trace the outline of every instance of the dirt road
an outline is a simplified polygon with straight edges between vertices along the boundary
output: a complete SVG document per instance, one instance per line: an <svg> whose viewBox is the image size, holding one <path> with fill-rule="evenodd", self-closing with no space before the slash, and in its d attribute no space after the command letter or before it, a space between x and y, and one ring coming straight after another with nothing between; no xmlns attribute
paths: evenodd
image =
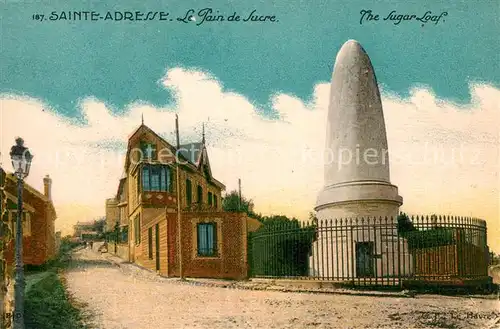
<svg viewBox="0 0 500 329"><path fill-rule="evenodd" d="M84 250L75 253L72 268L65 274L68 288L79 301L88 303L88 309L96 314L96 329L114 329L225 328L429 328L500 328L500 306L497 300L473 298L433 296L418 296L414 298L394 298L273 292L229 289L182 284L175 280L161 278L149 272L128 264L117 267L105 261L103 257L92 251Z"/></svg>

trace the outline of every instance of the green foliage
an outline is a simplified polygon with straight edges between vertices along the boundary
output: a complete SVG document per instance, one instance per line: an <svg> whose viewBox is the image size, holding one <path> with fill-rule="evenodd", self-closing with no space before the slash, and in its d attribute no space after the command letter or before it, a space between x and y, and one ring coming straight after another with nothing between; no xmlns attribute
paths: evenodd
<svg viewBox="0 0 500 329"><path fill-rule="evenodd" d="M95 220L92 226L91 230L94 231L98 232L99 234L103 234L105 226L106 226L106 220L105 218L102 218Z"/></svg>
<svg viewBox="0 0 500 329"><path fill-rule="evenodd" d="M312 248L312 244L316 235L316 227L312 225L303 226L295 217L291 219L285 216L267 216L262 218L263 225L255 232L251 233L250 238L250 245L251 269L252 275L261 276L308 276L309 258Z"/></svg>
<svg viewBox="0 0 500 329"><path fill-rule="evenodd" d="M81 243L72 241L70 236L68 236L61 239L61 243L59 253L60 255L68 253L70 251L80 245L81 245Z"/></svg>
<svg viewBox="0 0 500 329"><path fill-rule="evenodd" d="M119 222L116 222L114 228L114 234L113 238L114 242L118 243L120 239L120 227Z"/></svg>
<svg viewBox="0 0 500 329"><path fill-rule="evenodd" d="M253 211L254 205L253 201L245 198L243 195L241 198L241 203L238 191L233 190L225 195L223 199L222 206L223 210L229 212L244 212L250 217L259 219L260 216Z"/></svg>
<svg viewBox="0 0 500 329"><path fill-rule="evenodd" d="M408 242L408 246L410 250L415 249L421 249L437 247L455 244L456 242L454 235L454 230L447 228L433 228L433 229L418 231L414 231L407 234L406 237Z"/></svg>
<svg viewBox="0 0 500 329"><path fill-rule="evenodd" d="M82 323L84 319L79 310L71 304L67 297L63 284L56 273L51 273L33 285L26 295L25 308L25 324L26 328L48 329L82 329L89 328Z"/></svg>
<svg viewBox="0 0 500 329"><path fill-rule="evenodd" d="M410 232L416 231L417 230L410 219L405 213L401 213L397 218L397 226L398 234L399 234L404 237Z"/></svg>
<svg viewBox="0 0 500 329"><path fill-rule="evenodd" d="M455 234L454 235L455 230L450 228L436 227L424 230L420 230L415 226L411 220L406 214L403 213L398 216L397 230L399 235L407 239L409 250L429 248L450 245L456 243ZM436 217L433 214L431 218Z"/></svg>

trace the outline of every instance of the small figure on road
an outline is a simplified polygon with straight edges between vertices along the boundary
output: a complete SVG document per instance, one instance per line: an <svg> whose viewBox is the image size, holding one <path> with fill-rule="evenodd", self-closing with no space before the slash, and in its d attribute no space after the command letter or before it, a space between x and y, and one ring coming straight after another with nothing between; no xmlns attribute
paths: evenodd
<svg viewBox="0 0 500 329"><path fill-rule="evenodd" d="M93 241L90 241L90 248L92 251L93 245Z"/></svg>
<svg viewBox="0 0 500 329"><path fill-rule="evenodd" d="M84 245L85 250L87 247L87 243L85 240L83 243Z"/></svg>
<svg viewBox="0 0 500 329"><path fill-rule="evenodd" d="M99 248L98 251L102 253L106 253L107 252L108 244L106 240Z"/></svg>

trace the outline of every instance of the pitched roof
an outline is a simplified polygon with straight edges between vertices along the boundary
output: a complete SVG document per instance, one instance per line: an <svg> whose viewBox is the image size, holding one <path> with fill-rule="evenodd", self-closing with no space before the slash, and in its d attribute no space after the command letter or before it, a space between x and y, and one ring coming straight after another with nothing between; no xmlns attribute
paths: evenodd
<svg viewBox="0 0 500 329"><path fill-rule="evenodd" d="M115 196L115 200L120 201L120 196L123 190L125 182L127 177L126 176L121 178L120 178L118 187L117 192Z"/></svg>
<svg viewBox="0 0 500 329"><path fill-rule="evenodd" d="M192 167L192 169L200 169L200 164L202 163L208 166L208 171L211 177L211 172L210 165L208 161L208 157L204 143L203 142L189 143L180 145L179 151L178 153L183 160L187 160L188 164L187 165ZM141 130L150 133L163 143L169 147L174 154L177 152L177 148L173 146L167 141L155 132L150 128L142 123L129 137L128 141L126 157L125 162L125 166L124 170L127 171L129 164L129 158L131 149L131 145L130 141L135 135L143 133ZM210 178L215 184L220 186L223 190L226 187L220 182L212 177Z"/></svg>
<svg viewBox="0 0 500 329"><path fill-rule="evenodd" d="M30 185L28 184L24 181L23 188L32 194L36 197L40 199L44 202L49 206L49 210L53 212L54 216L54 220L55 219L57 218L57 214L52 200L50 199L44 194L40 192ZM17 183L17 179L13 173L7 172L0 167L1 172L2 170L2 175L5 175L5 179L9 179L15 183ZM17 200L16 198L16 202L17 204Z"/></svg>

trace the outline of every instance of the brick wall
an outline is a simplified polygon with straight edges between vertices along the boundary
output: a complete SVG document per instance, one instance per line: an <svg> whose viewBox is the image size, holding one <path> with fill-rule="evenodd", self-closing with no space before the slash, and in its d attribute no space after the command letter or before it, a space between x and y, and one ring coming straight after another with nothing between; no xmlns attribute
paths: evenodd
<svg viewBox="0 0 500 329"><path fill-rule="evenodd" d="M186 277L196 277L238 279L246 278L247 274L246 216L236 213L214 212L194 212L192 213L183 213L182 218L182 238L183 272ZM221 248L219 257L214 258L210 257L198 257L196 250L197 246L196 229L196 224L200 222L210 222L217 221L218 225L221 225L219 239ZM177 260L177 214L168 214L168 246L170 250L169 255L169 276L179 276L179 271Z"/></svg>
<svg viewBox="0 0 500 329"><path fill-rule="evenodd" d="M31 236L23 236L23 262L26 264L37 265L41 265L55 256L55 233L54 224L55 214L47 202L25 188L23 195L23 201L35 208L35 212L30 214L31 228ZM12 239L5 253L6 260L11 265L14 261L14 251L15 241ZM16 183L11 180L7 180L6 187L8 192L12 194L17 195Z"/></svg>
<svg viewBox="0 0 500 329"><path fill-rule="evenodd" d="M472 244L455 244L431 248L417 249L413 251L415 275L420 276L457 276L461 277L474 276L487 276L487 263L484 250Z"/></svg>
<svg viewBox="0 0 500 329"><path fill-rule="evenodd" d="M420 276L454 276L458 275L458 262L457 245L448 245L434 248L416 249L413 254L414 258L414 265L415 275Z"/></svg>

